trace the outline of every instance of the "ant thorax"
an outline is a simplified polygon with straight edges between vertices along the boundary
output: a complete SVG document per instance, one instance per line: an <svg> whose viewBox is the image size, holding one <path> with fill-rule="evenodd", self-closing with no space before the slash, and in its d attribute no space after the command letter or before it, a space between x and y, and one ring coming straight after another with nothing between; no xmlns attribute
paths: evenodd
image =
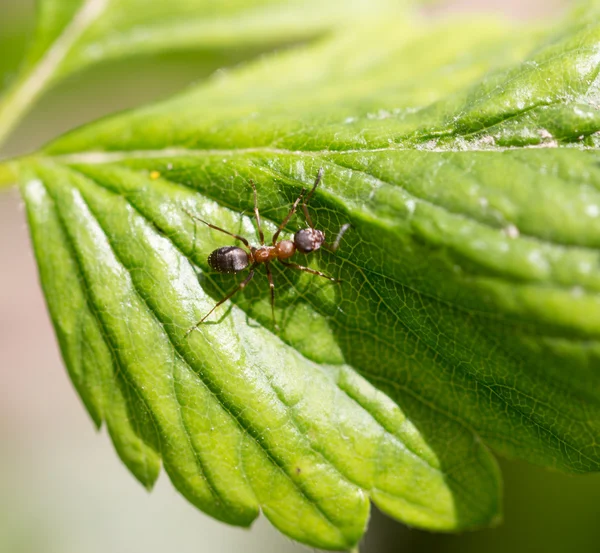
<svg viewBox="0 0 600 553"><path fill-rule="evenodd" d="M256 248L252 248L252 258L255 263L267 263L276 259L279 260L283 260L288 259L294 255L296 248L293 242L289 240L281 240L273 246L263 246Z"/></svg>

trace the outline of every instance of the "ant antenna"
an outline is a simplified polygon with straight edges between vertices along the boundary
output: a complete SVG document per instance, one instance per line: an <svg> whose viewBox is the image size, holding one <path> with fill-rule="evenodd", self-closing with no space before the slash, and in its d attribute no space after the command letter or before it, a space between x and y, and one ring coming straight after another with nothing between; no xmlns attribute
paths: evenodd
<svg viewBox="0 0 600 553"><path fill-rule="evenodd" d="M329 251L334 252L337 250L340 244L342 237L351 226L350 222L343 225L342 225L334 242L332 245L327 244L323 244Z"/></svg>

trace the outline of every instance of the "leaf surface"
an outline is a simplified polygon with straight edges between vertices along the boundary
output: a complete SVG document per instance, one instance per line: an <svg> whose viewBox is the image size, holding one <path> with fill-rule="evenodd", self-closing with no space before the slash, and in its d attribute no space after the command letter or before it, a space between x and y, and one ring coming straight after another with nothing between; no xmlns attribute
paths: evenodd
<svg viewBox="0 0 600 553"><path fill-rule="evenodd" d="M410 524L440 530L471 528L498 520L500 479L488 446L504 454L571 473L599 470L600 384L600 280L599 25L591 10L582 10L550 33L483 20L414 25L390 18L248 66L170 100L84 127L52 143L42 155L19 162L35 248L49 305L71 375L94 418L106 420L120 455L140 480L150 486L157 474L159 456L176 487L203 511L234 524L250 524L260 508L278 528L297 540L324 548L348 548L359 539L367 519L369 496L383 511ZM324 250L300 261L343 280L338 284L280 267L275 274L279 335L273 331L267 281L262 274L186 338L186 332L234 285L235 277L210 273L206 259L213 249L233 241L193 219L199 217L255 241L249 180L256 182L268 237L303 188L310 186L321 166L326 177L309 204L312 219L332 238L343 223L353 224L335 255ZM306 225L297 215L288 224L289 233ZM81 355L82 347L93 348L94 356Z"/></svg>

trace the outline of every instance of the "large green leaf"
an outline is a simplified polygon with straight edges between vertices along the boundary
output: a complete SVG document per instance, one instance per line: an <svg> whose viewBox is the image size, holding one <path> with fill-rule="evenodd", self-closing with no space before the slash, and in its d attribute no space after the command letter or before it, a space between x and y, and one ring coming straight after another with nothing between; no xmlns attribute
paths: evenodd
<svg viewBox="0 0 600 553"><path fill-rule="evenodd" d="M250 524L260 508L279 529L296 539L321 547L348 548L359 539L367 518L369 497L388 514L417 526L448 531L495 522L499 511L498 473L487 448L567 472L597 471L600 464L600 264L599 47L600 25L589 8L549 33L482 20L409 26L393 19L339 34L316 45L280 54L222 77L172 100L87 126L54 142L41 155L18 162L42 282L67 366L95 421L105 420L121 457L141 481L150 486L156 476L160 456L177 489L207 513L235 524ZM232 240L194 220L192 214L254 239L250 178L257 183L262 214L271 232L304 186L309 186L322 166L325 180L311 201L312 217L331 237L344 222L353 224L336 255L322 251L305 261L343 280L338 284L280 268L275 275L279 334L273 331L267 281L262 275L188 337L185 332L235 283L235 278L208 272L209 251ZM289 223L290 232L305 225L299 216Z"/></svg>
<svg viewBox="0 0 600 553"><path fill-rule="evenodd" d="M38 5L38 17L36 31L18 77L0 100L0 141L4 138L40 94L50 86L74 72L103 61L175 50L218 50L238 48L259 47L273 46L313 37L344 24L353 19L373 16L393 5L403 4L389 0L333 0L326 3L314 0L39 0Z"/></svg>

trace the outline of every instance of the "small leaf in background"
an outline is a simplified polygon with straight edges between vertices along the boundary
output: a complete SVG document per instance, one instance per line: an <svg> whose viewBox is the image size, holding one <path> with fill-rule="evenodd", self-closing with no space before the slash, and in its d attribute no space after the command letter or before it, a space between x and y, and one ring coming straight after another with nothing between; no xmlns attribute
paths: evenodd
<svg viewBox="0 0 600 553"><path fill-rule="evenodd" d="M394 18L343 31L312 46L281 53L225 75L170 100L90 125L58 139L37 156L17 161L43 286L68 369L95 422L105 420L119 454L139 480L151 487L161 458L174 485L193 503L217 519L248 526L260 510L286 535L319 548L349 548L360 539L368 517L368 498L390 515L417 527L454 531L497 522L500 511L499 474L488 449L570 473L599 470L600 385L598 380L600 323L600 201L598 20L588 8L548 33L484 19L418 24ZM267 279L261 275L188 338L185 333L237 282L235 276L210 273L206 258L213 249L232 240L196 222L189 213L255 240L249 179L256 181L265 225L272 232L302 188L310 185L321 166L326 178L311 201L311 215L329 237L345 222L353 224L336 255L324 251L305 260L310 266L342 279L339 285L280 268L275 275L279 335L272 329ZM299 215L289 223L290 233L306 224Z"/></svg>
<svg viewBox="0 0 600 553"><path fill-rule="evenodd" d="M19 74L11 86L0 99L0 143L4 140L13 127L41 94L49 87L75 72L101 62L170 51L199 50L226 50L234 48L249 48L268 45L275 46L318 36L357 18L367 19L402 4L391 0L363 0L319 2L312 0L180 0L159 1L132 0L41 0L38 4L37 28Z"/></svg>

